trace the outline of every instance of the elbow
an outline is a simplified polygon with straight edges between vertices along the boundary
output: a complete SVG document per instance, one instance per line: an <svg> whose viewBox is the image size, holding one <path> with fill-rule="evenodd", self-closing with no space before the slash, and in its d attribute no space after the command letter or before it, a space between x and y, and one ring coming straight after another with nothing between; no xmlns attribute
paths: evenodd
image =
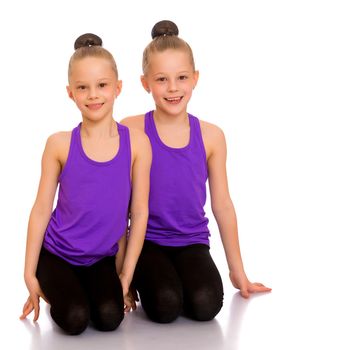
<svg viewBox="0 0 350 350"><path fill-rule="evenodd" d="M149 213L148 208L148 207L137 210L132 210L130 213L130 218L132 222L135 221L143 221L147 222Z"/></svg>
<svg viewBox="0 0 350 350"><path fill-rule="evenodd" d="M214 217L222 216L223 215L234 212L234 207L232 202L231 199L229 199L225 201L212 202L212 210Z"/></svg>
<svg viewBox="0 0 350 350"><path fill-rule="evenodd" d="M49 218L52 212L52 206L46 205L45 204L36 202L32 208L30 216L32 217L36 217Z"/></svg>

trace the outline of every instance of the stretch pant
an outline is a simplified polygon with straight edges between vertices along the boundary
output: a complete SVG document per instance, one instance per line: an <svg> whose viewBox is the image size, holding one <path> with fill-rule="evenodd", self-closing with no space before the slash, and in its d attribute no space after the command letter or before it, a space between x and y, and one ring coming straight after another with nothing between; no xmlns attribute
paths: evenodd
<svg viewBox="0 0 350 350"><path fill-rule="evenodd" d="M187 317L201 321L205 321L213 319L221 309L223 301L223 287L220 275L216 266L210 255L208 246L203 244L197 244L181 247L174 247L160 246L146 240L136 267L134 278L134 286L139 293L142 306L148 317L155 322L164 323L172 322L183 312Z"/></svg>
<svg viewBox="0 0 350 350"><path fill-rule="evenodd" d="M43 248L40 255L37 270L37 276L41 288L45 296L51 305L50 312L53 319L63 330L70 334L79 334L85 330L91 320L97 329L103 331L110 331L116 329L124 317L124 307L122 287L116 271L115 262L115 257L107 257L102 259L90 266L77 266L70 264L56 255L52 254Z"/></svg>

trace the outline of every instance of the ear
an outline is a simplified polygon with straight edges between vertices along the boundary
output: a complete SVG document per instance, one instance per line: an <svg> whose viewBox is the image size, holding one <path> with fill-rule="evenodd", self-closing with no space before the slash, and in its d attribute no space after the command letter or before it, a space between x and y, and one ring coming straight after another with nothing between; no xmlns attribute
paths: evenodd
<svg viewBox="0 0 350 350"><path fill-rule="evenodd" d="M74 101L73 93L72 92L69 85L67 87L66 85L67 94L68 92L68 97Z"/></svg>
<svg viewBox="0 0 350 350"><path fill-rule="evenodd" d="M143 74L140 78L143 88L147 91L146 92L150 93L150 90L149 85L147 81L147 79Z"/></svg>
<svg viewBox="0 0 350 350"><path fill-rule="evenodd" d="M199 76L199 71L197 70L198 71L194 71L194 77L193 75L194 79L194 82L193 89L195 88L198 82Z"/></svg>
<svg viewBox="0 0 350 350"><path fill-rule="evenodd" d="M122 80L118 80L117 83L116 89L116 93L115 98L118 97L122 90Z"/></svg>

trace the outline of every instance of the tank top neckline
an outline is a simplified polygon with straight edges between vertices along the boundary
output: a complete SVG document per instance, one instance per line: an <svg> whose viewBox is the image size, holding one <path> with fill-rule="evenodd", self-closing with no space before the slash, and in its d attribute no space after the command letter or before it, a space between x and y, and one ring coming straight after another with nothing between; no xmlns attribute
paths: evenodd
<svg viewBox="0 0 350 350"><path fill-rule="evenodd" d="M148 114L151 128L156 140L160 146L170 151L178 152L182 152L185 151L190 148L194 135L194 127L192 119L192 115L189 113L187 113L188 115L190 130L190 135L188 143L183 147L177 148L166 145L161 139L158 133L154 119L154 111L150 111Z"/></svg>
<svg viewBox="0 0 350 350"><path fill-rule="evenodd" d="M107 166L115 162L121 153L122 141L121 125L117 122L116 122L118 130L119 138L119 146L118 151L115 155L114 157L107 161L98 161L94 160L89 157L88 157L83 148L80 130L81 132L81 123L82 125L81 121L78 126L76 134L77 138L77 142L80 153L85 160L94 165L99 166Z"/></svg>

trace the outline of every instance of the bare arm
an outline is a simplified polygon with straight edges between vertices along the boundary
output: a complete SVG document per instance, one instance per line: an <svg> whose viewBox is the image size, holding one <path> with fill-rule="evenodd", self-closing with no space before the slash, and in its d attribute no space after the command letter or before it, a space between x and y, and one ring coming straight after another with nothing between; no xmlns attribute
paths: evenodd
<svg viewBox="0 0 350 350"><path fill-rule="evenodd" d="M124 263L126 248L127 240L126 235L127 237L127 229L125 233L118 242L118 251L116 255L116 270L118 275L121 273L123 264Z"/></svg>
<svg viewBox="0 0 350 350"><path fill-rule="evenodd" d="M218 128L214 126L210 126L207 135L208 143L207 141L209 181L211 199L211 204L213 213L218 225L228 265L231 280L234 287L240 289L242 297L249 297L250 293L270 291L270 288L265 287L260 283L251 283L248 279L245 273L240 250L238 234L237 221L235 210L229 192L226 169L226 144L223 132Z"/></svg>
<svg viewBox="0 0 350 350"><path fill-rule="evenodd" d="M120 123L132 129L140 130L140 131L144 132L144 115L140 115L136 116L133 116L122 119Z"/></svg>
<svg viewBox="0 0 350 350"><path fill-rule="evenodd" d="M34 308L34 322L39 318L39 297L44 297L41 291L36 275L36 271L41 248L45 231L51 215L54 199L57 187L58 177L61 170L61 165L59 161L58 151L59 145L57 134L48 138L42 158L42 165L41 176L37 196L29 218L27 237L25 260L24 277L30 296L24 306L21 319L25 318Z"/></svg>
<svg viewBox="0 0 350 350"><path fill-rule="evenodd" d="M125 257L120 277L123 287L124 297L128 293L138 258L140 254L143 245L148 217L149 180L151 161L151 147L148 139L145 134L137 130L130 130L133 154L132 171L132 194L130 212L130 232L127 244ZM128 306L127 299L125 304Z"/></svg>

